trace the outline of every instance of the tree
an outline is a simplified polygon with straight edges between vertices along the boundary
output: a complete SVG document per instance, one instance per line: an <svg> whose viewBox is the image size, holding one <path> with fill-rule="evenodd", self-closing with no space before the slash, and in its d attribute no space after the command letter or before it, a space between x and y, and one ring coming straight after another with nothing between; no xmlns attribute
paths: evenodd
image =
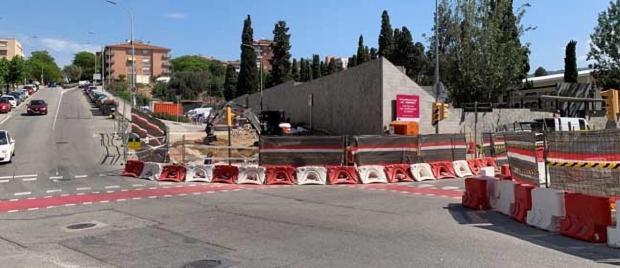
<svg viewBox="0 0 620 268"><path fill-rule="evenodd" d="M353 57L349 57L347 65L347 68L351 68L357 65L357 56L355 55L351 56Z"/></svg>
<svg viewBox="0 0 620 268"><path fill-rule="evenodd" d="M199 55L184 55L179 57L175 58L170 61L174 72L187 72L206 73L207 76L211 77L208 87L208 92L223 92L224 83L226 71L226 66L219 61L206 58Z"/></svg>
<svg viewBox="0 0 620 268"><path fill-rule="evenodd" d="M567 44L565 53L566 53L564 61L565 63L564 78L564 82L571 83L577 83L578 73L577 69L576 56L576 47L577 41L572 40Z"/></svg>
<svg viewBox="0 0 620 268"><path fill-rule="evenodd" d="M95 71L95 62L96 58L95 54L86 51L82 51L75 54L73 62L73 65L79 66L82 69L81 80L91 80ZM99 67L100 61L97 62Z"/></svg>
<svg viewBox="0 0 620 268"><path fill-rule="evenodd" d="M290 43L290 34L288 34L288 28L285 21L279 21L275 24L273 32L274 36L271 48L273 52L273 57L269 60L272 66L271 75L271 87L285 82L291 79L291 64L290 60L291 56L290 51L291 46Z"/></svg>
<svg viewBox="0 0 620 268"><path fill-rule="evenodd" d="M378 53L379 57L384 57L390 59L392 51L393 45L393 31L388 13L386 10L384 10L381 17L381 29L378 41L379 46Z"/></svg>
<svg viewBox="0 0 620 268"><path fill-rule="evenodd" d="M309 81L310 79L310 75L308 65L308 61L303 58L301 58L300 61L300 81L305 82Z"/></svg>
<svg viewBox="0 0 620 268"><path fill-rule="evenodd" d="M335 73L339 71L338 68L335 63L335 60L331 59L333 60L330 60L326 67L327 71L326 71L328 76L329 75Z"/></svg>
<svg viewBox="0 0 620 268"><path fill-rule="evenodd" d="M80 80L82 72L82 70L79 66L72 64L64 67L62 71L66 78L71 82L76 82Z"/></svg>
<svg viewBox="0 0 620 268"><path fill-rule="evenodd" d="M241 57L240 70L238 78L236 94L238 96L256 92L258 88L258 82L257 57L253 45L253 32L250 15L248 15L244 22L244 24L241 38L242 40L241 47Z"/></svg>
<svg viewBox="0 0 620 268"><path fill-rule="evenodd" d="M378 58L378 53L377 49L373 47L373 48L370 49L370 59L373 60Z"/></svg>
<svg viewBox="0 0 620 268"><path fill-rule="evenodd" d="M539 67L535 70L534 75L535 77L539 77L548 75L548 73L545 68L544 69L541 65L541 67Z"/></svg>
<svg viewBox="0 0 620 268"><path fill-rule="evenodd" d="M297 59L294 58L292 62L291 71L291 78L295 81L300 81L300 77L299 72L300 72L299 67L299 63L298 65Z"/></svg>
<svg viewBox="0 0 620 268"><path fill-rule="evenodd" d="M598 23L590 37L591 38L590 51L587 59L595 62L591 65L595 70L593 73L599 86L605 89L613 88L616 89L620 88L620 55L618 47L620 43L620 1L611 1L607 10L598 14Z"/></svg>
<svg viewBox="0 0 620 268"><path fill-rule="evenodd" d="M0 60L0 87L8 86L9 80L9 76L10 62L6 59L8 58L3 58L1 59Z"/></svg>
<svg viewBox="0 0 620 268"><path fill-rule="evenodd" d="M313 56L312 65L312 79L316 79L320 77L321 77L321 67L320 62L321 64L320 57L318 54L314 54Z"/></svg>
<svg viewBox="0 0 620 268"><path fill-rule="evenodd" d="M440 36L439 40L441 79L448 88L449 97L454 104L458 106L463 103L476 101L493 102L500 96L513 89L522 87L522 78L527 75L523 73L528 69L528 44L522 45L520 41L520 36L532 28L524 28L521 24L521 20L525 14L525 5L518 9L516 15L513 10L512 0L490 1L454 0L454 2L447 0L442 0L437 13L438 22L436 26ZM436 39L434 35L429 41L431 47L429 55L432 59L436 58L434 50Z"/></svg>
<svg viewBox="0 0 620 268"><path fill-rule="evenodd" d="M358 65L364 63L365 61L365 50L364 44L363 37L361 34L358 39L358 44L356 58L357 58L357 62L356 62Z"/></svg>
<svg viewBox="0 0 620 268"><path fill-rule="evenodd" d="M181 95L183 99L196 99L206 90L210 88L210 84L212 78L209 72L175 72L172 76L170 81L168 85L168 90L166 94L167 99L169 100L177 95ZM218 92L210 92L209 96L214 96L221 95Z"/></svg>
<svg viewBox="0 0 620 268"><path fill-rule="evenodd" d="M11 84L15 84L20 83L25 81L23 81L26 77L26 67L24 59L20 56L16 56L11 59L9 66L8 78L7 82Z"/></svg>
<svg viewBox="0 0 620 268"><path fill-rule="evenodd" d="M62 77L61 70L55 62L54 58L46 51L35 51L31 53L31 56L26 62L28 77L28 79L40 81L43 77L43 80L48 81L60 82Z"/></svg>
<svg viewBox="0 0 620 268"><path fill-rule="evenodd" d="M234 66L229 64L227 66L225 78L224 88L223 90L224 98L228 101L234 98L236 95L235 93L237 81L237 73L234 67Z"/></svg>

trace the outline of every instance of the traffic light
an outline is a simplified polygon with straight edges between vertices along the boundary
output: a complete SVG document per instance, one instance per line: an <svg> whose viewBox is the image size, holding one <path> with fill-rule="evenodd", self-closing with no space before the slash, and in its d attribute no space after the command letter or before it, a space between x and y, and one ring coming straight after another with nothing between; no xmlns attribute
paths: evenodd
<svg viewBox="0 0 620 268"><path fill-rule="evenodd" d="M437 125L440 120L441 115L439 114L441 113L440 109L442 106L442 104L437 102L433 102L432 105L432 124L433 126Z"/></svg>
<svg viewBox="0 0 620 268"><path fill-rule="evenodd" d="M601 96L603 97L605 103L607 115L608 120L615 122L618 120L618 113L620 112L619 101L619 96L618 91L613 89L610 89L605 91L601 92Z"/></svg>
<svg viewBox="0 0 620 268"><path fill-rule="evenodd" d="M234 122L234 119L236 115L232 110L233 109L229 106L227 106L226 109L226 117L227 125L228 127L232 127Z"/></svg>
<svg viewBox="0 0 620 268"><path fill-rule="evenodd" d="M448 118L449 114L449 104L444 103L440 103L440 120L443 120Z"/></svg>

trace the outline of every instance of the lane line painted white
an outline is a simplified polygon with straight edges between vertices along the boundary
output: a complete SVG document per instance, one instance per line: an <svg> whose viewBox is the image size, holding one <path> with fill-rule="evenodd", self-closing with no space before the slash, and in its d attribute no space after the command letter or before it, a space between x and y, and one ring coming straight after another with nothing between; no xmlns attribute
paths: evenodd
<svg viewBox="0 0 620 268"><path fill-rule="evenodd" d="M59 112L63 96L65 91L61 91L61 92L57 107L53 122L52 126L52 130L55 130L55 126Z"/></svg>
<svg viewBox="0 0 620 268"><path fill-rule="evenodd" d="M0 180L0 183L5 183L10 181L7 179L5 180Z"/></svg>
<svg viewBox="0 0 620 268"><path fill-rule="evenodd" d="M31 211L37 210L40 208L36 207L33 207L35 208L29 208L26 210Z"/></svg>
<svg viewBox="0 0 620 268"><path fill-rule="evenodd" d="M62 179L63 179L63 176L52 176L48 178L51 180Z"/></svg>
<svg viewBox="0 0 620 268"><path fill-rule="evenodd" d="M55 206L51 205L46 207L48 209L55 208Z"/></svg>
<svg viewBox="0 0 620 268"><path fill-rule="evenodd" d="M136 197L132 198L132 200L139 200L143 198L141 197Z"/></svg>
<svg viewBox="0 0 620 268"><path fill-rule="evenodd" d="M19 210L10 210L6 212L10 213L19 212L17 211ZM1 124L1 123L0 122L0 124Z"/></svg>
<svg viewBox="0 0 620 268"><path fill-rule="evenodd" d="M31 174L27 175L17 175L13 177L15 178L23 178L36 177L39 175L37 174Z"/></svg>
<svg viewBox="0 0 620 268"><path fill-rule="evenodd" d="M111 201L107 200L101 200L103 201L99 201L99 203L108 203Z"/></svg>
<svg viewBox="0 0 620 268"><path fill-rule="evenodd" d="M83 191L90 190L93 188L89 187L79 187L75 189L78 191Z"/></svg>
<svg viewBox="0 0 620 268"><path fill-rule="evenodd" d="M157 198L157 196L149 196L146 198L153 199Z"/></svg>
<svg viewBox="0 0 620 268"><path fill-rule="evenodd" d="M146 185L143 184L133 184L132 187L142 187Z"/></svg>
<svg viewBox="0 0 620 268"><path fill-rule="evenodd" d="M29 195L32 193L30 192L18 192L13 194L16 196Z"/></svg>
<svg viewBox="0 0 620 268"><path fill-rule="evenodd" d="M83 202L82 205L87 205L94 204L92 202Z"/></svg>
<svg viewBox="0 0 620 268"><path fill-rule="evenodd" d="M453 186L445 186L441 187L441 189L446 190L454 190L459 189L459 187Z"/></svg>
<svg viewBox="0 0 620 268"><path fill-rule="evenodd" d="M63 190L59 189L49 189L51 190L47 190L46 193L49 193L60 192Z"/></svg>
<svg viewBox="0 0 620 268"><path fill-rule="evenodd" d="M13 176L1 176L0 179L9 179L13 178Z"/></svg>
<svg viewBox="0 0 620 268"><path fill-rule="evenodd" d="M64 206L69 207L70 206L74 206L77 204L69 203L68 204L64 204Z"/></svg>
<svg viewBox="0 0 620 268"><path fill-rule="evenodd" d="M35 178L25 178L21 180L25 182L26 181L36 181L37 180L36 176Z"/></svg>
<svg viewBox="0 0 620 268"><path fill-rule="evenodd" d="M120 186L118 185L109 185L111 186L106 186L103 188L108 189L120 188Z"/></svg>
<svg viewBox="0 0 620 268"><path fill-rule="evenodd" d="M87 175L77 175L73 177L77 179L78 178L86 178L89 176Z"/></svg>
<svg viewBox="0 0 620 268"><path fill-rule="evenodd" d="M122 199L118 199L115 201L120 202L125 201L128 199L120 198Z"/></svg>

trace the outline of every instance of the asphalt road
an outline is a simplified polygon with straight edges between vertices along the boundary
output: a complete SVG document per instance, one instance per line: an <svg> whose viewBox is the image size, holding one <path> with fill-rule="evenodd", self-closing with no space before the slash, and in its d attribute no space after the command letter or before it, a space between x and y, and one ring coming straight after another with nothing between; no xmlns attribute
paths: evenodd
<svg viewBox="0 0 620 268"><path fill-rule="evenodd" d="M192 267L590 267L620 264L620 250L578 241L529 227L496 212L473 212L460 206L463 183L459 179L427 182L379 185L327 186L261 186L185 183L159 183L115 176L121 167L117 165L100 165L103 153L97 133L114 131L113 122L96 114L78 90L43 89L36 95L51 104L48 116L30 117L14 113L10 117L0 116L0 128L11 130L17 141L17 153L14 162L0 167L3 180L0 184L0 267L180 267L194 261L217 265ZM58 116L54 124L55 111L59 106Z"/></svg>

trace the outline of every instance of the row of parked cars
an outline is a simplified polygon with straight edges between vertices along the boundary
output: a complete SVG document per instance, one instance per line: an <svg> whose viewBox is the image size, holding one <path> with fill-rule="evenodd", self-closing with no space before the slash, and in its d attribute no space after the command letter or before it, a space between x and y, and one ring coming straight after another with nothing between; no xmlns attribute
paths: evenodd
<svg viewBox="0 0 620 268"><path fill-rule="evenodd" d="M19 105L24 102L38 90L38 86L34 85L26 85L22 87L9 92L5 94L0 96L0 113L8 113Z"/></svg>
<svg viewBox="0 0 620 268"><path fill-rule="evenodd" d="M103 115L114 115L117 106L117 102L114 97L107 93L102 90L98 90L96 86L86 86L82 87L83 91L88 97L91 102L99 109Z"/></svg>

